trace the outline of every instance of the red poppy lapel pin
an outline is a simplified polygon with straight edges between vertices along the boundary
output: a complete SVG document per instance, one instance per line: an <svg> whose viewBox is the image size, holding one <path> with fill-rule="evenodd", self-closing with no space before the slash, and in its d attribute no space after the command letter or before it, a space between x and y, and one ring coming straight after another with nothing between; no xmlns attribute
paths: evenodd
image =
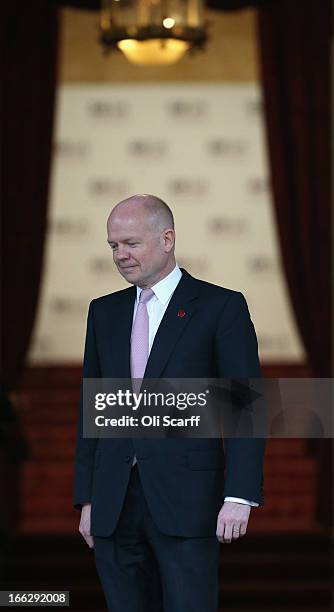
<svg viewBox="0 0 334 612"><path fill-rule="evenodd" d="M176 316L183 318L185 315L186 314L184 310L182 309L181 308L178 312L178 315Z"/></svg>

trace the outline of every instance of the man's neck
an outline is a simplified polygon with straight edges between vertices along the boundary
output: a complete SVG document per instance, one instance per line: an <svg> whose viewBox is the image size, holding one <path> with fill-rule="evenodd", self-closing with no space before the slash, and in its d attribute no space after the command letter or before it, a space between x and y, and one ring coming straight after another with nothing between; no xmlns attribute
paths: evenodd
<svg viewBox="0 0 334 612"><path fill-rule="evenodd" d="M174 258L174 260L168 264L164 270L160 272L160 273L153 281L143 284L144 285L140 284L138 286L142 289L150 288L152 287L165 278L174 270L176 266L176 262Z"/></svg>

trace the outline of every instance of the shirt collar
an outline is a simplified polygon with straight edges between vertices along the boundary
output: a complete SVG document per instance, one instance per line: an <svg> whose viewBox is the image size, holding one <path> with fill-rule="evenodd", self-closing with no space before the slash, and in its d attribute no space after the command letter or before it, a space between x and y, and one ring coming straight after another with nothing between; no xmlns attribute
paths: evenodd
<svg viewBox="0 0 334 612"><path fill-rule="evenodd" d="M182 276L182 273L178 265L176 264L175 268L164 278L151 287L155 295L158 299L164 306L168 301L175 290ZM141 288L137 286L137 302L139 302L140 294L142 290Z"/></svg>

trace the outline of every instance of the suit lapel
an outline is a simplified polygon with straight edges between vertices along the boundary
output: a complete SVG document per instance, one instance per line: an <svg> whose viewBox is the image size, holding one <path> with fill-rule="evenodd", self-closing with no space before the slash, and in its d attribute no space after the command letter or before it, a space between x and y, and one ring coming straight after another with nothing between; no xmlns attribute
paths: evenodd
<svg viewBox="0 0 334 612"><path fill-rule="evenodd" d="M144 378L159 378L178 340L181 336L196 310L196 303L195 301L198 296L198 288L195 279L182 269L182 277L174 292L155 336L146 368Z"/></svg>

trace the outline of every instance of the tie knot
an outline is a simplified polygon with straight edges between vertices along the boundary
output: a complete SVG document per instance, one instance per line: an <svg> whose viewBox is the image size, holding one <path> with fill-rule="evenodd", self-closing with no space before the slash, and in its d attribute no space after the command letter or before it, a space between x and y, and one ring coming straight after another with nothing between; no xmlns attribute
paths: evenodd
<svg viewBox="0 0 334 612"><path fill-rule="evenodd" d="M139 303L143 303L145 304L153 297L154 293L152 289L150 288L148 288L141 291L140 296Z"/></svg>

